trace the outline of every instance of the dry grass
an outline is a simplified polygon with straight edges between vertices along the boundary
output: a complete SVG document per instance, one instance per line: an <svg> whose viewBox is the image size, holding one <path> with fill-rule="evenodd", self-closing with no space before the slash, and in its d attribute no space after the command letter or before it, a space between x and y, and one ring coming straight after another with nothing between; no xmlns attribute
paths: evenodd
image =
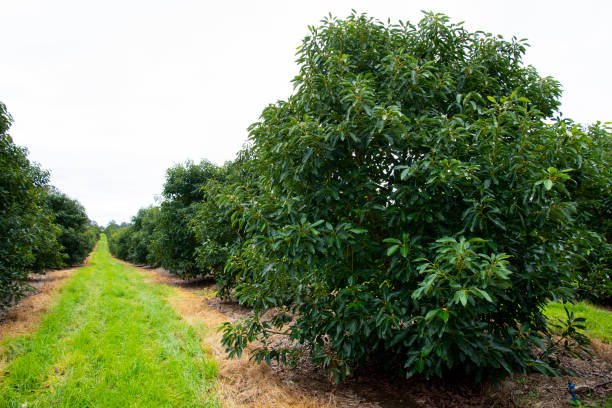
<svg viewBox="0 0 612 408"><path fill-rule="evenodd" d="M77 268L71 268L49 272L44 275L32 275L28 282L34 289L32 293L23 299L17 304L9 308L4 314L0 315L0 341L7 336L14 336L32 332L38 325L44 313L48 310L60 287L64 284L66 280Z"/></svg>
<svg viewBox="0 0 612 408"><path fill-rule="evenodd" d="M249 362L248 353L244 353L241 359L227 359L221 343L222 334L216 330L228 317L207 305L205 300L207 296L206 289L199 294L180 286L180 281L159 271L140 268L141 273L146 274L151 282L174 286L178 294L169 298L169 303L181 317L191 325L205 324L210 329L203 331L203 346L214 355L219 362L219 374L218 387L219 399L227 408L244 408L248 407L267 408L311 408L336 407L333 397L327 401L307 393L296 385L285 382L276 376L270 367Z"/></svg>
<svg viewBox="0 0 612 408"><path fill-rule="evenodd" d="M612 364L612 343L605 343L598 339L591 339L590 347L593 351L596 356L609 363Z"/></svg>

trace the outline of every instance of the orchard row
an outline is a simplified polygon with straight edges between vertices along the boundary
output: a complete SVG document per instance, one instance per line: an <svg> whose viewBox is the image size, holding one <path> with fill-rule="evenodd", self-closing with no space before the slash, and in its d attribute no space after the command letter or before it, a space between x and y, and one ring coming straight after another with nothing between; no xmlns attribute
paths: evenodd
<svg viewBox="0 0 612 408"><path fill-rule="evenodd" d="M79 202L70 198L49 184L49 173L27 159L27 149L15 145L8 132L12 119L4 104L0 103L0 312L20 299L29 288L26 281L30 273L44 273L48 270L81 264L93 248L99 237L100 229L88 219L84 208Z"/></svg>

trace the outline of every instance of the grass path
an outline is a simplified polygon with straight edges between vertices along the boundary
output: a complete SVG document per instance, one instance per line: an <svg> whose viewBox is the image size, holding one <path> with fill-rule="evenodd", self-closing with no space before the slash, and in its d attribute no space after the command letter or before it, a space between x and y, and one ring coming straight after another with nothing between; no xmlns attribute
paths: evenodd
<svg viewBox="0 0 612 408"><path fill-rule="evenodd" d="M181 320L164 301L172 289L164 286L147 283L135 269L116 261L109 256L107 244L104 236L92 256L89 265L78 270L60 290L60 298L43 319L36 333L7 338L2 341L4 369L0 374L0 407L219 407L214 391L217 363L201 348L197 331Z"/></svg>
<svg viewBox="0 0 612 408"><path fill-rule="evenodd" d="M565 304L569 311L574 313L576 317L582 317L586 318L586 327L588 331L586 334L590 337L598 339L606 343L612 343L612 313L608 310L583 301L576 304ZM555 302L550 302L545 309L545 313L548 318L553 320L557 319L566 320L566 314L563 304Z"/></svg>

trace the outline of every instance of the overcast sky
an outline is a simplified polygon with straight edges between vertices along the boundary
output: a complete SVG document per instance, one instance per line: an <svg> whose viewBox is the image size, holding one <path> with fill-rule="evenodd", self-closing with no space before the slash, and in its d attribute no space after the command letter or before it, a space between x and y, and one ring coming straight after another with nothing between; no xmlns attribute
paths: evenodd
<svg viewBox="0 0 612 408"><path fill-rule="evenodd" d="M231 159L247 139L246 127L255 122L265 105L290 96L292 78L296 73L295 52L310 25L315 25L329 13L346 18L352 8L382 20L419 21L423 9L447 13L455 22L464 21L467 28L530 39L525 61L535 66L542 75L551 75L561 82L565 90L561 109L564 115L584 123L612 120L612 84L610 80L612 41L612 2L604 1L318 1L172 1L0 0L0 98L16 120L10 132L17 144L28 147L31 159L50 171L52 183L68 195L81 201L92 219L105 226L109 220L128 221L139 208L153 203L162 188L166 169L176 163L205 158L219 164Z"/></svg>

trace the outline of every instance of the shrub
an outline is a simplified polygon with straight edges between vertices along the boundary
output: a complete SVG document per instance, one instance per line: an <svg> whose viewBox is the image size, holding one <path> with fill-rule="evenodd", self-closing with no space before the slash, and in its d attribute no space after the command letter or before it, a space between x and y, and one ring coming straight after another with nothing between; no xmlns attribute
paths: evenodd
<svg viewBox="0 0 612 408"><path fill-rule="evenodd" d="M130 224L116 229L112 234L109 239L109 249L112 254L118 258L125 260L129 260L129 256L131 247L131 243L133 234L133 228Z"/></svg>
<svg viewBox="0 0 612 408"><path fill-rule="evenodd" d="M119 226L112 220L105 229L109 242L109 251L115 256L121 259L139 264L145 264L157 266L157 262L154 258L151 250L159 223L160 211L159 207L153 206L145 208L141 208L138 212L132 219L130 223L124 223Z"/></svg>

